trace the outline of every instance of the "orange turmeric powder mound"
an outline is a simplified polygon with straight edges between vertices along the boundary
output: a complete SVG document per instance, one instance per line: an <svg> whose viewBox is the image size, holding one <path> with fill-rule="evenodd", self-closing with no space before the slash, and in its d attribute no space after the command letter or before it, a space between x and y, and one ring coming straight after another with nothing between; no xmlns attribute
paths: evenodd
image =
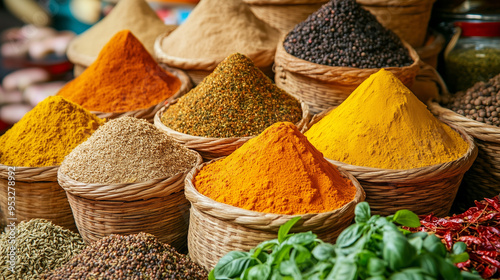
<svg viewBox="0 0 500 280"><path fill-rule="evenodd" d="M89 66L82 74L64 86L57 94L82 106L87 110L105 112L124 112L148 108L159 103L175 94L179 90L181 83L177 77L161 68L151 56L137 38L128 30L122 30L114 35L101 51L96 61Z"/></svg>
<svg viewBox="0 0 500 280"><path fill-rule="evenodd" d="M256 137L250 140L226 158L214 162L203 167L195 178L194 185L200 193L219 202L254 211L279 214L299 214L328 212L340 208L355 198L356 188L350 180L342 176L336 168L325 160L321 152L314 148L292 123L286 122L280 122L273 125Z"/></svg>

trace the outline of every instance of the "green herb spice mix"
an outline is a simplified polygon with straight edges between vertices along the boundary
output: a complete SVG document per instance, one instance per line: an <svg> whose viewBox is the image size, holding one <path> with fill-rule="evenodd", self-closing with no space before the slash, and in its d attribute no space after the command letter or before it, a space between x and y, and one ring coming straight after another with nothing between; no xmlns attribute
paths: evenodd
<svg viewBox="0 0 500 280"><path fill-rule="evenodd" d="M222 138L233 137L243 137L257 135L276 122L285 121L296 123L301 119L302 113L300 102L278 87L256 67L250 59L240 53L236 53L231 55L218 65L215 70L185 96L181 97L177 103L170 106L163 115L161 119L164 124L174 130L187 134L196 136Z"/></svg>

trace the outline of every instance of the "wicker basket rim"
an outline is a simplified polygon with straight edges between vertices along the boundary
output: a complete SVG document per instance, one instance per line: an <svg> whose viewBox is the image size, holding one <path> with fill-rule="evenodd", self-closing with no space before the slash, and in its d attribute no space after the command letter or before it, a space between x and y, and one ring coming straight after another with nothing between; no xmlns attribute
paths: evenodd
<svg viewBox="0 0 500 280"><path fill-rule="evenodd" d="M176 69L162 63L157 63L160 67L174 75L180 80L181 84L179 88L174 94L158 103L146 108L139 109L130 111L116 112L112 112L90 111L90 112L102 118L116 118L116 117L124 114L131 115L139 113L145 111L154 110L158 107L163 105L170 100L173 100L177 98L186 91L190 89L191 84L190 79L186 73L180 69Z"/></svg>
<svg viewBox="0 0 500 280"><path fill-rule="evenodd" d="M338 81L344 77L367 77L377 72L382 69L389 71L403 71L412 69L416 70L420 68L421 59L415 49L408 43L405 40L401 39L401 41L408 51L410 56L413 60L412 64L408 66L398 67L368 68L365 69L350 67L330 66L318 64L301 59L290 54L284 49L284 41L288 34L282 36L279 42L276 53L281 57L281 61L280 65L285 70L311 78L330 81L333 78ZM301 65L308 65L305 70ZM314 65L314 67L310 67L310 65ZM335 72L335 76L331 74ZM415 76L416 74L418 71L415 71Z"/></svg>
<svg viewBox="0 0 500 280"><path fill-rule="evenodd" d="M239 225L251 228L272 231L277 230L282 224L291 219L298 216L303 218L292 228L296 230L309 228L304 222L314 217L326 217L343 213L354 204L364 201L365 197L365 192L358 180L350 173L344 169L329 162L333 166L337 168L343 177L348 179L352 182L356 189L356 193L353 199L340 208L328 212L318 213L299 214L295 215L267 213L244 209L234 206L215 201L209 197L202 195L194 186L193 180L201 168L215 161L225 158L221 157L202 164L197 167L192 169L185 179L185 190L186 198L191 202L192 206L197 205L197 209L205 214L215 217L212 213L207 213L204 209L200 209L200 204L205 208L209 208L217 213L223 213L226 218L216 217L217 219L229 220ZM191 201L194 196L196 202ZM254 218L259 217L258 220Z"/></svg>
<svg viewBox="0 0 500 280"><path fill-rule="evenodd" d="M154 119L154 124L161 129L179 136L182 137L188 141L206 142L219 141L232 142L239 141L243 141L245 142L252 138L253 138L257 135L252 136L238 137L220 138L197 136L191 135L176 131L168 127L161 121L161 117L165 111L169 108L170 105L177 103L178 99L167 104L156 113ZM299 99L289 94L291 96L299 101L301 105L302 113L302 117L300 121L296 125L303 122L307 123L309 116L309 107L306 103ZM304 128L306 125L304 123Z"/></svg>
<svg viewBox="0 0 500 280"><path fill-rule="evenodd" d="M0 178L8 178L9 169L14 168L15 176L15 181L28 182L57 182L57 173L60 165L41 167L31 167L11 166L0 164Z"/></svg>
<svg viewBox="0 0 500 280"><path fill-rule="evenodd" d="M152 179L145 181L129 183L112 183L108 184L98 183L85 183L74 180L60 170L58 170L57 179L61 187L67 192L74 196L92 200L121 201L131 201L162 197L171 193L179 191L182 189L182 185L175 184L181 178L185 176L194 168L200 165L203 161L203 160L199 153L193 150L189 150L196 155L196 162L192 167L182 172L180 172L170 177L158 178ZM147 189L145 193L144 187L151 186L162 185L159 187ZM132 194L127 195L122 194L127 191L132 192Z"/></svg>
<svg viewBox="0 0 500 280"><path fill-rule="evenodd" d="M436 1L437 0L355 0L360 4L366 6L395 6L400 7L417 6L421 6L430 5Z"/></svg>
<svg viewBox="0 0 500 280"><path fill-rule="evenodd" d="M162 62L174 67L187 70L197 70L212 71L216 68L219 63L223 61L227 57L197 59L187 58L172 56L164 52L162 43L163 43L165 37L167 37L170 33L167 32L160 35L156 38L154 45L155 54L159 62ZM264 67L270 65L274 62L274 55L276 51L276 48L272 49L266 50L258 50L253 53L244 54L254 62L255 66L260 67Z"/></svg>
<svg viewBox="0 0 500 280"><path fill-rule="evenodd" d="M500 143L500 127L495 126L484 123L474 120L468 118L440 105L439 103L430 101L428 105L430 112L436 112L438 115L443 117L446 121L454 123L455 120L460 122L460 125L456 124L456 125L461 127L464 131L476 138L485 141ZM492 134L495 136L487 137Z"/></svg>

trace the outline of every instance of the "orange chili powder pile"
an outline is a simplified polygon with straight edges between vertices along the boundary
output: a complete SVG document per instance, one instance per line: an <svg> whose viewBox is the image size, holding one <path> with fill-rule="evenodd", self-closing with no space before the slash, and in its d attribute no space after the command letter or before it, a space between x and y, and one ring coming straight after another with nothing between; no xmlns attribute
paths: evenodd
<svg viewBox="0 0 500 280"><path fill-rule="evenodd" d="M341 175L337 169L326 161L321 152L314 148L291 122L278 122L268 128L258 136L250 140L226 158L214 162L203 167L195 178L195 187L202 194L219 202L254 211L279 214L295 214L318 213L332 211L343 206L355 198L356 189L352 182Z"/></svg>
<svg viewBox="0 0 500 280"><path fill-rule="evenodd" d="M181 86L180 80L172 74L162 69L151 56L137 38L128 30L122 30L114 35L101 51L96 61L89 66L82 74L64 86L57 94L84 107L89 111L112 112L124 112L148 108L159 103L175 94Z"/></svg>

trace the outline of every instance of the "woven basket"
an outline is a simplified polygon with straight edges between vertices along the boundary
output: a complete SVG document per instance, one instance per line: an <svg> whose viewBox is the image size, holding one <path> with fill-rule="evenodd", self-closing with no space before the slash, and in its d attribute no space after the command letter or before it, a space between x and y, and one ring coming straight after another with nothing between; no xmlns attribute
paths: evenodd
<svg viewBox="0 0 500 280"><path fill-rule="evenodd" d="M469 145L467 152L460 158L454 161L430 166L403 170L386 169L358 166L352 165L329 159L327 160L352 174L360 183L365 191L367 199L374 215L376 214L385 216L392 215L399 209L408 209L419 215L427 215L431 213L443 217L447 215L450 210L465 172L471 167L478 154L478 150L471 136L465 133L461 128L450 123L444 122L462 135L461 136ZM327 114L325 112L313 117L308 127L309 128Z"/></svg>
<svg viewBox="0 0 500 280"><path fill-rule="evenodd" d="M173 95L167 99L157 104L145 109L141 109L132 111L122 112L111 112L107 113L96 111L90 111L94 114L103 119L113 119L126 116L134 117L144 119L152 123L154 119L156 112L162 108L166 102L174 100L188 92L192 88L192 84L187 74L180 70L172 68L160 63L161 67L173 74L181 80L181 86L177 92Z"/></svg>
<svg viewBox="0 0 500 280"><path fill-rule="evenodd" d="M175 104L177 99L157 112L154 119L154 123L156 127L165 132L172 137L179 143L183 144L190 149L196 150L205 160L210 160L231 154L231 153L255 136L243 137L221 138L212 138L188 135L174 130L168 127L161 121L161 117L165 111L169 108L170 105ZM301 102L302 118L296 125L299 130L303 130L310 120L310 116L308 106L303 102Z"/></svg>
<svg viewBox="0 0 500 280"><path fill-rule="evenodd" d="M0 192L0 207L2 214L2 221L9 223L14 221L17 224L22 221L27 221L36 218L41 218L49 220L58 225L76 232L77 230L68 200L64 191L59 185L57 181L57 173L60 166L42 167L15 167L14 181L15 185L12 187L16 190L9 189L9 167L12 172L12 167L0 164L0 186L2 189ZM10 214L8 207L8 201L14 201L15 205L14 216ZM8 198L15 197L14 200ZM9 218L17 218L13 220Z"/></svg>
<svg viewBox="0 0 500 280"><path fill-rule="evenodd" d="M470 119L451 110L441 107L438 103L432 102L429 106L430 111L440 119L460 127L467 133L473 137L475 142L478 147L478 155L476 160L469 171L465 174L462 185L459 190L453 207L462 212L475 205L474 200L481 200L499 195L500 191L500 128L496 126L490 125Z"/></svg>
<svg viewBox="0 0 500 280"><path fill-rule="evenodd" d="M164 38L171 33L164 33L157 38L154 45L155 53L158 61L165 64L185 71L190 77L194 85L198 84L207 76L212 73L219 63L223 61L226 57L216 58L192 59L170 56L163 51L162 43ZM251 54L244 54L253 61L255 65L267 75L268 77L273 78L274 74L272 70L272 66L274 59L275 49L270 50L264 50Z"/></svg>
<svg viewBox="0 0 500 280"><path fill-rule="evenodd" d="M433 4L436 0L356 0L362 7L372 13L383 26L391 30L404 40L414 47L419 47L424 44L427 31L428 23L430 19Z"/></svg>
<svg viewBox="0 0 500 280"><path fill-rule="evenodd" d="M220 258L230 251L247 251L264 241L276 238L280 226L297 215L274 214L252 211L217 202L199 193L193 185L193 178L206 163L190 171L185 181L185 193L187 198L191 203L189 232L188 237L188 248L192 259L209 270L215 266ZM350 174L340 168L337 168L345 177L352 181L357 190L355 198L343 207L333 211L319 214L304 214L297 224L292 228L292 232L298 232L313 231L320 238L326 242L334 242L343 229L349 226L354 216L354 209L357 203L364 201L365 195L363 190L357 180Z"/></svg>
<svg viewBox="0 0 500 280"><path fill-rule="evenodd" d="M253 13L259 18L273 27L279 30L284 34L288 33L292 29L299 23L307 19L308 16L319 9L324 4L328 2L324 0L244 0L242 1L249 5Z"/></svg>
<svg viewBox="0 0 500 280"><path fill-rule="evenodd" d="M161 241L169 244L180 250L185 249L188 225L188 214L189 205L184 195L184 178L189 171L167 178L155 179L143 182L116 184L88 184L75 181L59 170L58 175L59 183L66 192L79 231L84 241L88 244L111 234L120 234L124 235L145 232L155 235ZM202 158L197 153L197 166L202 162Z"/></svg>
<svg viewBox="0 0 500 280"><path fill-rule="evenodd" d="M307 103L312 113L318 113L340 104L366 79L371 75L379 71L379 68L363 69L348 67L334 67L317 64L295 57L286 52L283 46L284 36L278 45L275 58L275 70L276 72L275 81L278 86ZM420 58L414 49L407 43L403 42L414 62L412 65L404 67L389 67L385 69L391 72L403 82L407 87L411 86L419 70Z"/></svg>

